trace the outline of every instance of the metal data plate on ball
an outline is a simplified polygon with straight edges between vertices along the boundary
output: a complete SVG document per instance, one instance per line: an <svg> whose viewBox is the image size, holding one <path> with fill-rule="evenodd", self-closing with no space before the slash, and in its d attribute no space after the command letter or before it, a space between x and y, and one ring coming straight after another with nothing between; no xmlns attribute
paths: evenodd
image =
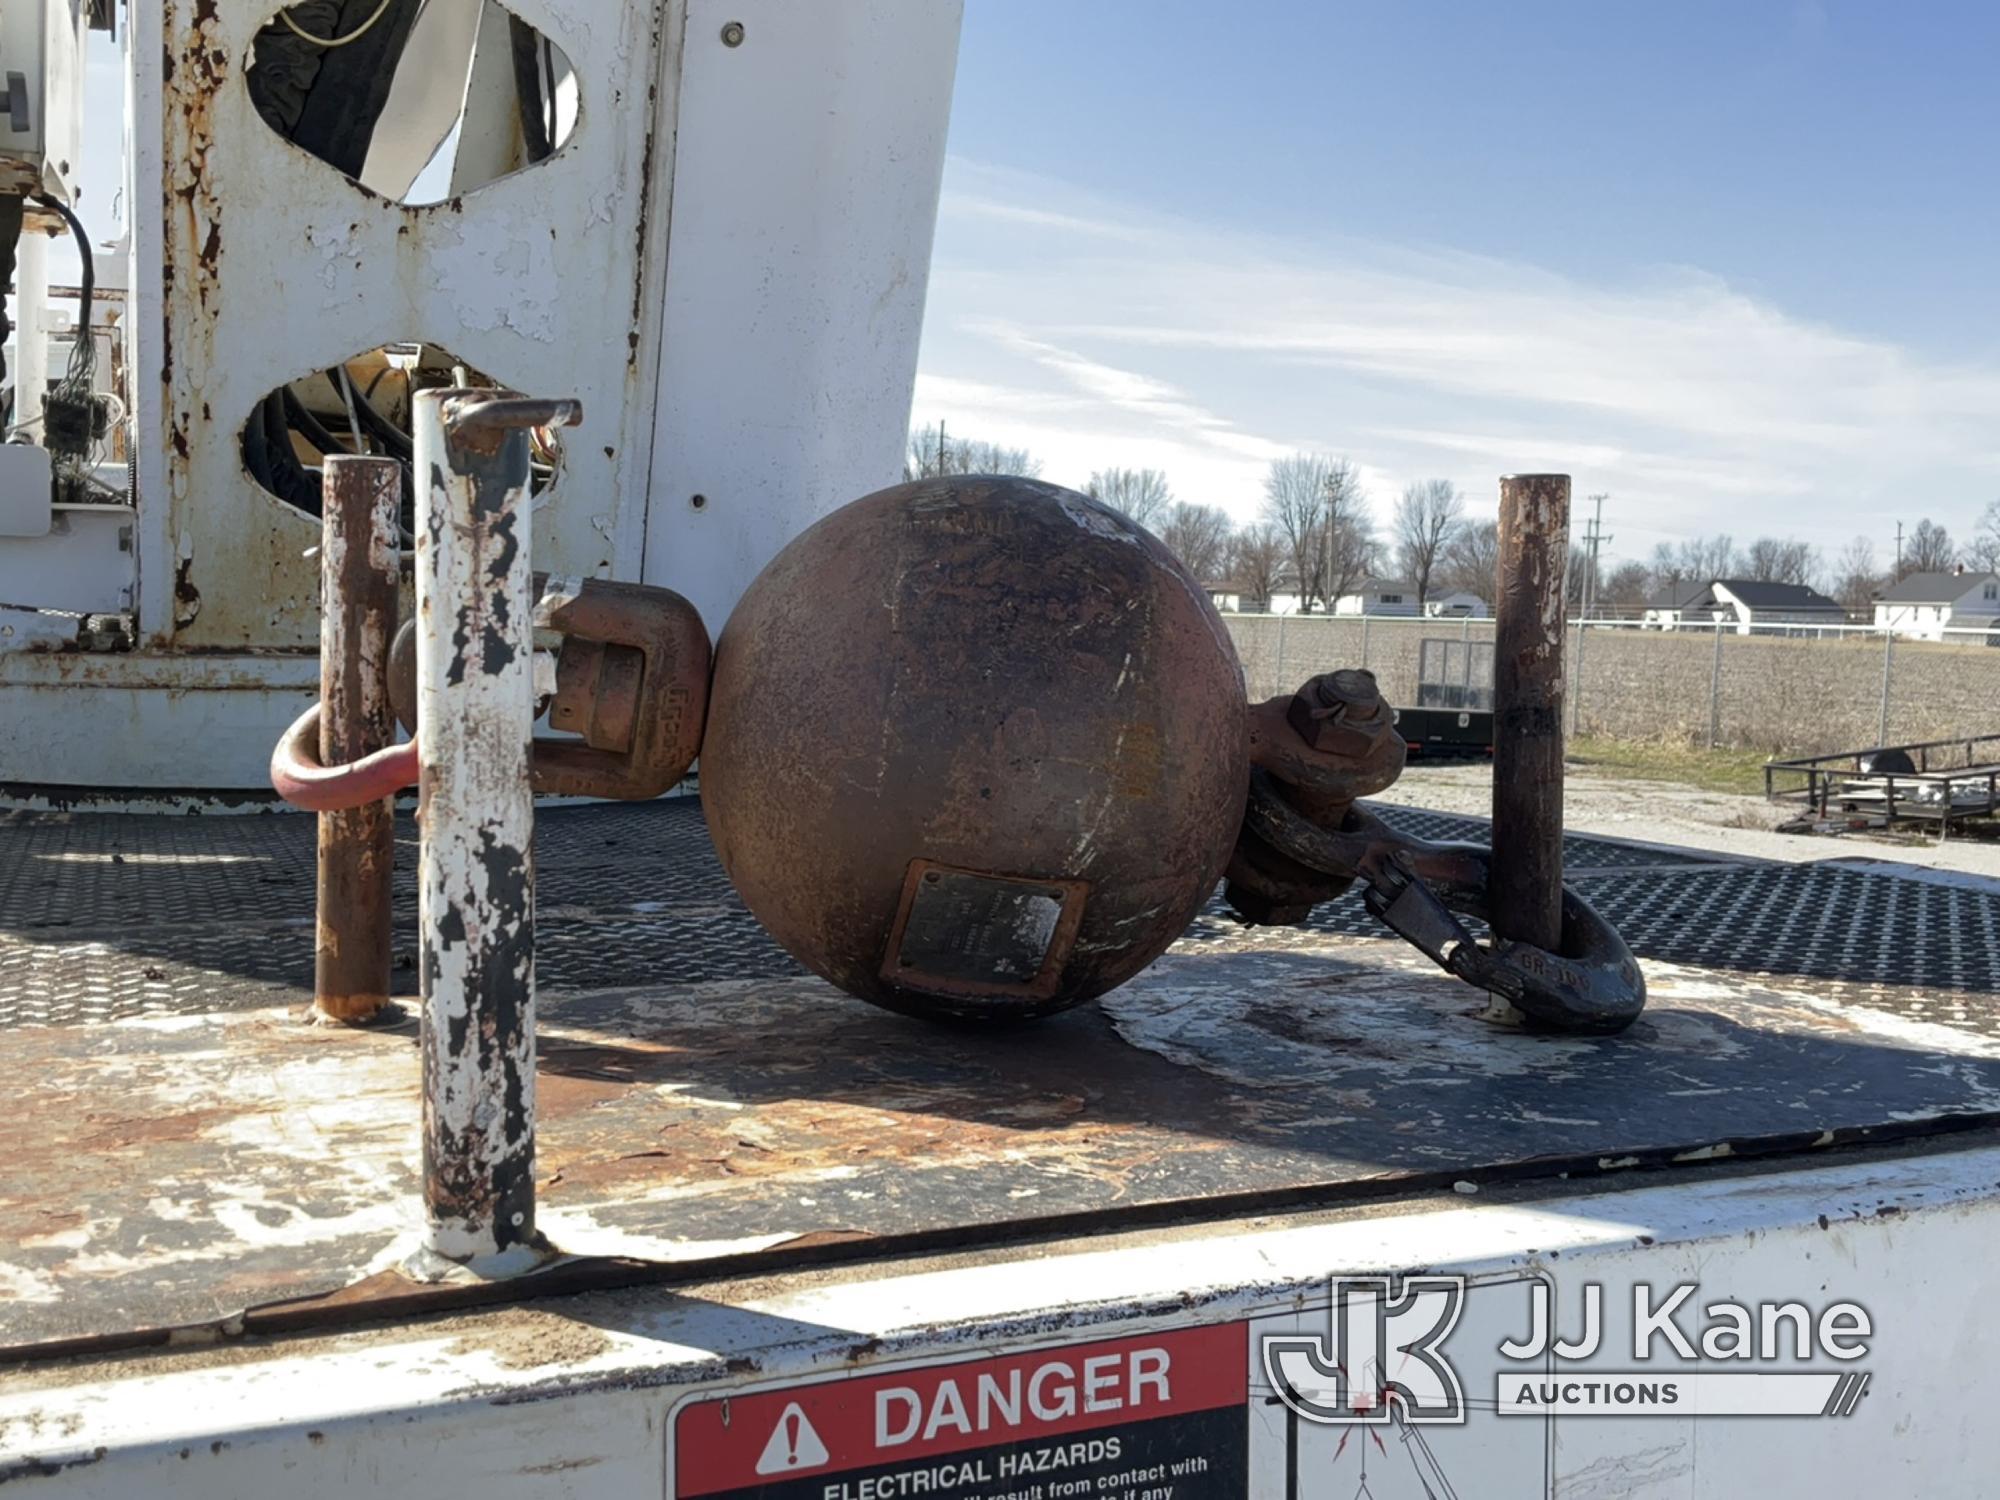
<svg viewBox="0 0 2000 1500"><path fill-rule="evenodd" d="M912 862L883 966L883 978L891 983L944 995L1009 996L1042 1001L1055 993L1062 968L1075 942L1089 890L1089 882L1022 879L954 868L919 859Z"/></svg>

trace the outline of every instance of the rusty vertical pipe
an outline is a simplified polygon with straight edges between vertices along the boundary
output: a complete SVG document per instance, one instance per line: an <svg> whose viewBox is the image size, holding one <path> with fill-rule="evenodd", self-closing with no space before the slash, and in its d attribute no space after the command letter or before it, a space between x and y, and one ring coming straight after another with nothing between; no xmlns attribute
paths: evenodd
<svg viewBox="0 0 2000 1500"><path fill-rule="evenodd" d="M322 765L345 765L393 744L395 725L387 690L387 655L397 626L400 468L392 458L332 454L324 463L321 568L321 675L318 749ZM393 802L387 798L362 806L318 815L317 896L314 1016L338 1022L359 1023L373 1019L388 1001L391 966L390 880L393 861Z"/></svg>
<svg viewBox="0 0 2000 1500"><path fill-rule="evenodd" d="M489 401L460 390L420 392L414 410L414 470L423 482L418 528L417 675L421 842L419 891L425 1248L437 1257L494 1272L525 1268L541 1257L533 1185L535 1060L532 826L529 749L533 712L527 433L469 422Z"/></svg>
<svg viewBox="0 0 2000 1500"><path fill-rule="evenodd" d="M1514 475L1501 478L1496 599L1494 688L1492 926L1499 935L1553 951L1560 948L1561 924L1563 754L1563 607L1571 481L1567 475Z"/></svg>

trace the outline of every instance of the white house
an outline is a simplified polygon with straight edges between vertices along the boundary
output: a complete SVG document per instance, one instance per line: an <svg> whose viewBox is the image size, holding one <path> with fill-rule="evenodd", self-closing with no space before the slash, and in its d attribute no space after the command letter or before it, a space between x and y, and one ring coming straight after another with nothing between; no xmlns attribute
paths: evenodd
<svg viewBox="0 0 2000 1500"><path fill-rule="evenodd" d="M1806 586L1760 580L1720 579L1707 582L1673 584L1655 593L1649 601L1641 624L1647 627L1669 630L1683 628L1721 629L1742 635L1781 628L1788 631L1844 625L1847 617L1840 603Z"/></svg>
<svg viewBox="0 0 2000 1500"><path fill-rule="evenodd" d="M1429 598L1421 611L1417 604L1414 583L1370 578L1356 585L1353 591L1336 598L1332 614L1337 617L1415 617L1420 616L1486 618L1491 614L1485 601L1472 593L1456 592ZM1234 581L1209 584L1207 593L1220 611L1245 609L1276 615L1301 614L1303 602L1297 583L1287 574L1276 580L1269 599L1257 600ZM1325 617L1323 608L1316 599L1313 614Z"/></svg>
<svg viewBox="0 0 2000 1500"><path fill-rule="evenodd" d="M1667 584L1649 596L1642 619L1642 627L1666 630L1678 629L1683 623L1713 624L1712 618L1707 613L1692 619L1688 613L1699 602L1709 599L1710 584L1702 581L1683 581Z"/></svg>
<svg viewBox="0 0 2000 1500"><path fill-rule="evenodd" d="M1935 641L1977 639L1962 635L1947 635L1947 631L1979 630L2000 631L2000 574L1967 572L1962 566L1952 573L1915 573L1899 581L1875 596L1874 623L1899 637Z"/></svg>
<svg viewBox="0 0 2000 1500"><path fill-rule="evenodd" d="M1359 582L1352 591L1335 598L1332 614L1339 616L1389 616L1414 617L1419 614L1416 585L1406 581L1369 578Z"/></svg>
<svg viewBox="0 0 2000 1500"><path fill-rule="evenodd" d="M1425 600L1423 611L1428 618L1462 618L1483 619L1491 616L1487 602L1475 594L1465 591L1453 591L1440 595L1432 595Z"/></svg>

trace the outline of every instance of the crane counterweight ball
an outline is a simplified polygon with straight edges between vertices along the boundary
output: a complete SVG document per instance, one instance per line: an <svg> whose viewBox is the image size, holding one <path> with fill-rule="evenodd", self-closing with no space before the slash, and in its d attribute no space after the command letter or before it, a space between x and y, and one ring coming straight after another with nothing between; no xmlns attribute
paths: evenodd
<svg viewBox="0 0 2000 1500"><path fill-rule="evenodd" d="M1015 477L950 476L891 487L833 512L787 545L744 594L718 642L701 771L705 813L724 867L752 912L795 959L854 995L908 1013L989 1020L1044 1015L1103 993L1139 972L1179 935L1224 871L1243 815L1248 779L1243 675L1228 635L1207 594L1156 538L1116 511L1060 487Z"/></svg>

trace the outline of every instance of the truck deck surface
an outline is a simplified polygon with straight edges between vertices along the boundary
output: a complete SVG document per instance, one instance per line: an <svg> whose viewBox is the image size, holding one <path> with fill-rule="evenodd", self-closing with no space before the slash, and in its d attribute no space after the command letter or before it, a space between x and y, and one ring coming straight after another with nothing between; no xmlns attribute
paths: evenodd
<svg viewBox="0 0 2000 1500"><path fill-rule="evenodd" d="M1379 930L1353 898L1330 905L1309 929L1240 929L1213 905L1164 959L1100 1002L1016 1031L940 1028L873 1009L802 972L765 938L723 879L692 801L542 810L537 828L540 1030L538 1175L543 1230L572 1257L545 1285L601 1285L668 1262L693 1275L842 1246L857 1254L978 1242L1048 1227L1097 1228L1347 1201L1392 1189L1554 1175L1943 1132L2000 1120L2000 895L1851 869L1736 861L1589 838L1568 840L1569 878L1624 931L1648 972L1649 1011L1621 1038L1528 1036L1486 1019L1485 1000ZM395 1269L412 1247L419 1191L415 1017L360 1031L304 1024L312 973L313 819L298 816L179 818L24 812L0 821L0 1026L26 1085L0 1125L0 1359L390 1312L419 1294ZM1426 837L1484 837L1476 822L1381 808L1391 823ZM414 833L405 824L398 850L399 928L413 951Z"/></svg>

